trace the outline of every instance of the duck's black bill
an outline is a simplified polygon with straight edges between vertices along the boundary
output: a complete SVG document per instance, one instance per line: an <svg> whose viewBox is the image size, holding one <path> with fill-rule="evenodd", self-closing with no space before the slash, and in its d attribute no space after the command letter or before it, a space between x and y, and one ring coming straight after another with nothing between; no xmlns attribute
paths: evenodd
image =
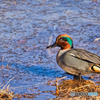
<svg viewBox="0 0 100 100"><path fill-rule="evenodd" d="M46 47L46 49L51 49L49 48L57 47L56 41L55 43L51 45Z"/></svg>

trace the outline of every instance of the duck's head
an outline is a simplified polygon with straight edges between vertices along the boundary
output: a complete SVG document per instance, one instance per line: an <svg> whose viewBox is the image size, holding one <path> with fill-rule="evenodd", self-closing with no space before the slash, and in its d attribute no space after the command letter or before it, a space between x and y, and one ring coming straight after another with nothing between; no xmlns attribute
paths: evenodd
<svg viewBox="0 0 100 100"><path fill-rule="evenodd" d="M59 35L56 39L56 42L53 44L45 48L48 48L46 49L56 47L61 47L62 50L73 48L73 41L71 37L69 35L65 34L63 34Z"/></svg>

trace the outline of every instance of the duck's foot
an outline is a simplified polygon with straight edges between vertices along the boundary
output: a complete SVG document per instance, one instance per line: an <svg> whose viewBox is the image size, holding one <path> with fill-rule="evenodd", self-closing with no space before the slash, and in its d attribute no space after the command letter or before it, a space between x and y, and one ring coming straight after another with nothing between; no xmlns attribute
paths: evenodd
<svg viewBox="0 0 100 100"><path fill-rule="evenodd" d="M73 79L79 79L80 81L80 83L82 79L83 79L80 74L78 77L77 74L76 76L75 74Z"/></svg>

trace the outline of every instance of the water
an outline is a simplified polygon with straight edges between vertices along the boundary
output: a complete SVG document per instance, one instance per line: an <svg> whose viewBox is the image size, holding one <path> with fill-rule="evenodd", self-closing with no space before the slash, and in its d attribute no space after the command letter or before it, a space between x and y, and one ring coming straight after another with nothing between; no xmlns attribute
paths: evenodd
<svg viewBox="0 0 100 100"><path fill-rule="evenodd" d="M7 65L8 62L12 63L11 66L1 68L0 79L0 83L5 85L11 78L13 80L11 81L10 82L10 86L12 91L16 93L29 93L31 94L36 93L34 100L40 100L56 98L55 97L52 93L48 92L46 93L42 91L55 91L56 87L51 85L47 85L48 80L55 80L57 76L58 77L66 76L67 75L67 79L72 78L74 77L72 76L67 74L58 66L56 62L56 55L59 49L60 48L56 48L51 50L47 50L45 49L49 44L54 42L56 38L59 34L64 34L66 33L70 35L73 39L75 48L82 48L90 51L100 56L100 40L94 43L95 39L100 37L100 1L94 3L93 4L91 0L66 0L41 0L20 0L22 1L16 0L17 1L9 0L0 1L0 48L0 52L1 58L4 57L4 65ZM20 99L24 100L24 98Z"/></svg>

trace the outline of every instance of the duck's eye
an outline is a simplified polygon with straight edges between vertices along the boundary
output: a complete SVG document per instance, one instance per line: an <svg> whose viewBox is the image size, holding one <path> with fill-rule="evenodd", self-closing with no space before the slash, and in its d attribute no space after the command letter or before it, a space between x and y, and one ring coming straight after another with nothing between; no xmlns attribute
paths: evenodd
<svg viewBox="0 0 100 100"><path fill-rule="evenodd" d="M67 41L67 39L63 37L62 37L58 40L61 41Z"/></svg>
<svg viewBox="0 0 100 100"><path fill-rule="evenodd" d="M60 40L59 38L59 41L63 41L62 37Z"/></svg>

